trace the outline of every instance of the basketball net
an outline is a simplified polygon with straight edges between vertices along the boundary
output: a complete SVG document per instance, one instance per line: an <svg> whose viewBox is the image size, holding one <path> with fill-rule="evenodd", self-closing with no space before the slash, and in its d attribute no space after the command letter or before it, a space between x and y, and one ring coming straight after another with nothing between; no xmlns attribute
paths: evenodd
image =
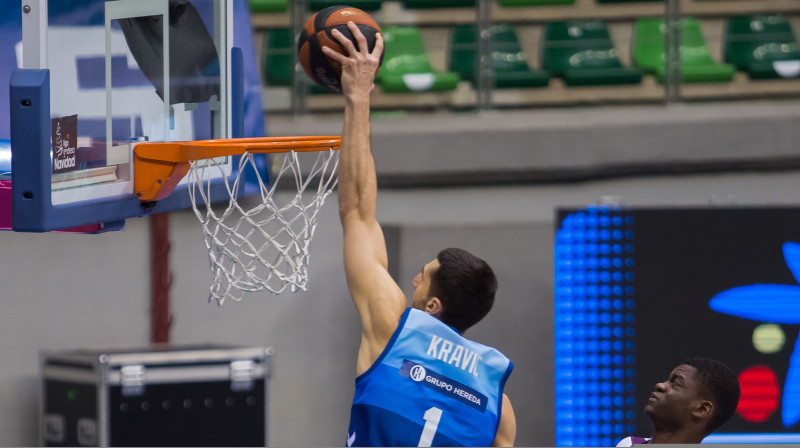
<svg viewBox="0 0 800 448"><path fill-rule="evenodd" d="M238 172L231 176L211 176L210 170L222 170L222 166L209 160L192 161L188 172L189 192L194 211L203 228L213 280L210 290L209 301L215 300L220 306L228 299L240 301L244 292L268 291L277 295L288 288L293 292L306 289L308 280L309 246L315 230L318 213L326 198L336 185L339 151L332 149L307 152L291 151L284 153L281 168L273 172L272 179L262 179L251 152L247 151L240 158ZM211 204L211 177L222 177L230 197L227 204ZM260 197L239 197L244 172L255 173Z"/></svg>

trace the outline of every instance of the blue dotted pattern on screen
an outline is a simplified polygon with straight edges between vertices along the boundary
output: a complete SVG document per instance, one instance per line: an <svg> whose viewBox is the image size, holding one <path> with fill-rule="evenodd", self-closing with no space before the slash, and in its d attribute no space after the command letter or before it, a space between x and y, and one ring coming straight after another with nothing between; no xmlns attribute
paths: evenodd
<svg viewBox="0 0 800 448"><path fill-rule="evenodd" d="M555 425L555 446L613 446L624 436L637 434L635 420L638 413L635 407L635 350L634 229L634 219L618 207L593 206L566 216L556 233L554 248L555 272Z"/></svg>

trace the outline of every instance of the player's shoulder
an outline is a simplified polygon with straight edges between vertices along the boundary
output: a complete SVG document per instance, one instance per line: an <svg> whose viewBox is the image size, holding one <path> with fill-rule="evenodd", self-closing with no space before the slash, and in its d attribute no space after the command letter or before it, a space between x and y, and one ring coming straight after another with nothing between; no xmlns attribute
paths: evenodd
<svg viewBox="0 0 800 448"><path fill-rule="evenodd" d="M632 447L633 445L646 444L650 443L650 438L637 437L633 436L629 436L621 440L615 447Z"/></svg>

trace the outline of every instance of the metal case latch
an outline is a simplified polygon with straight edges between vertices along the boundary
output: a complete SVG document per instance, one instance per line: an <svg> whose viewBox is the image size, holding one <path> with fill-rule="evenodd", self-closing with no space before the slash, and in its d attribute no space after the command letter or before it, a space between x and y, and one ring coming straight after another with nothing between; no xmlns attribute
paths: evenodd
<svg viewBox="0 0 800 448"><path fill-rule="evenodd" d="M231 361L230 366L231 390L236 391L247 391L252 389L254 385L253 377L255 368L255 363L251 360L241 360L237 361Z"/></svg>
<svg viewBox="0 0 800 448"><path fill-rule="evenodd" d="M145 389L145 384L146 370L144 366L140 365L130 365L121 368L121 377L122 395L127 397L134 396L139 396L143 394Z"/></svg>

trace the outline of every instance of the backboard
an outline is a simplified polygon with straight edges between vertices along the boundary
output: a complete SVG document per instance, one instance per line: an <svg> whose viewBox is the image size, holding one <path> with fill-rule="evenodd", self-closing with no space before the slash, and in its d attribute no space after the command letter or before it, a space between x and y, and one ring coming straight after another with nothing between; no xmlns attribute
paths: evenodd
<svg viewBox="0 0 800 448"><path fill-rule="evenodd" d="M12 221L14 231L49 231L95 223L118 223L128 218L190 206L183 181L169 197L155 202L143 202L134 194L133 150L138 143L237 138L241 99L241 53L232 48L232 0L24 0L23 5L23 39L16 50L23 67L13 73L11 83ZM207 170L228 177L233 169L230 156L207 162L222 165L222 170ZM220 181L220 198L229 197Z"/></svg>

